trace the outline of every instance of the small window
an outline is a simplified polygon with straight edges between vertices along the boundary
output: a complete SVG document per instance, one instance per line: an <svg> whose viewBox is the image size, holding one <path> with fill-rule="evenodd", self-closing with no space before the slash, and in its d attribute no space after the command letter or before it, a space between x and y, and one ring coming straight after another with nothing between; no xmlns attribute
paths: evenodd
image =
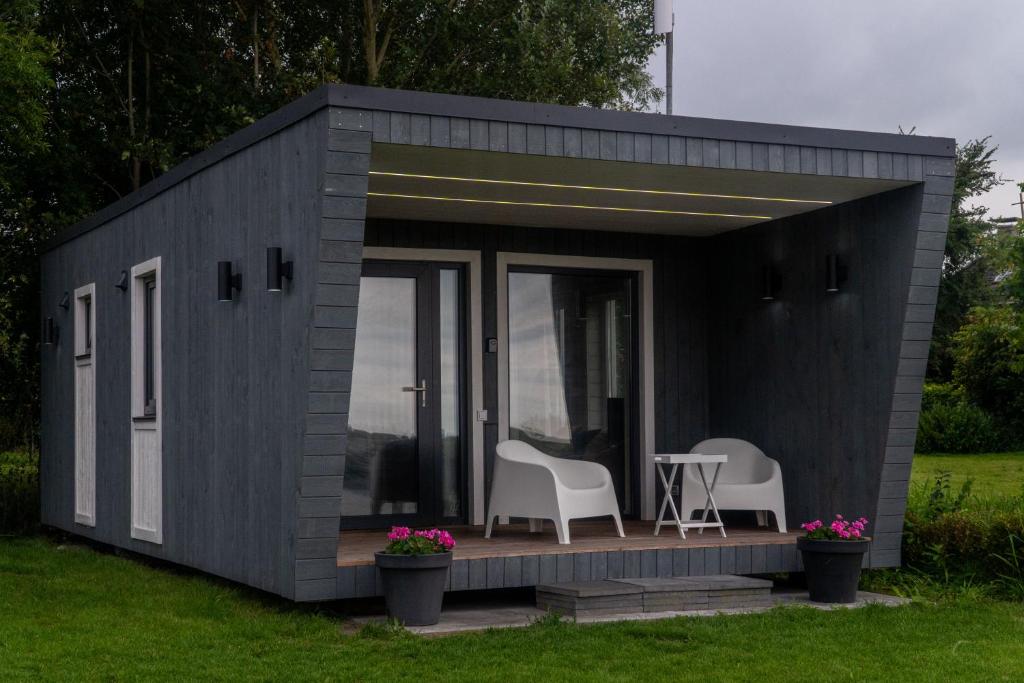
<svg viewBox="0 0 1024 683"><path fill-rule="evenodd" d="M93 351L93 339L95 327L93 300L95 288L93 283L75 290L75 317L74 321L75 329L75 358L83 361L91 356Z"/></svg>
<svg viewBox="0 0 1024 683"><path fill-rule="evenodd" d="M143 279L144 294L143 299L143 370L144 376L143 380L144 416L155 416L156 412L155 365L154 361L155 325L155 318L157 287L155 276L149 276Z"/></svg>
<svg viewBox="0 0 1024 683"><path fill-rule="evenodd" d="M92 349L92 301L90 296L83 298L83 332L85 337L84 342L84 349L85 353L91 353Z"/></svg>
<svg viewBox="0 0 1024 683"><path fill-rule="evenodd" d="M156 257L133 267L132 272L131 299L131 389L132 420L142 423L155 423L143 428L153 429L160 418L161 382L161 289L160 258Z"/></svg>

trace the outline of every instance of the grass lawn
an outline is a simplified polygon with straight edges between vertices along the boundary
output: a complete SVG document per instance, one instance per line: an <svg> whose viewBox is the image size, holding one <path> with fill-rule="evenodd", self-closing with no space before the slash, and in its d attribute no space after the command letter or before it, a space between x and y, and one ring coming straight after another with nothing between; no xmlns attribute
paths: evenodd
<svg viewBox="0 0 1024 683"><path fill-rule="evenodd" d="M748 680L1024 680L1024 605L994 602L957 602L823 612L806 608L783 608L763 614L587 626L548 622L527 628L427 639L378 630L353 634L343 620L194 575L183 575L74 545L61 545L44 538L0 539L0 679L128 679L143 678L180 679L531 680L597 679Z"/></svg>
<svg viewBox="0 0 1024 683"><path fill-rule="evenodd" d="M1001 495L1016 495L1024 492L1024 452L1007 453L957 455L915 455L912 472L912 483L917 486L929 486L938 473L944 471L950 471L953 489L958 490L963 481L969 478L973 479L972 492L978 496Z"/></svg>

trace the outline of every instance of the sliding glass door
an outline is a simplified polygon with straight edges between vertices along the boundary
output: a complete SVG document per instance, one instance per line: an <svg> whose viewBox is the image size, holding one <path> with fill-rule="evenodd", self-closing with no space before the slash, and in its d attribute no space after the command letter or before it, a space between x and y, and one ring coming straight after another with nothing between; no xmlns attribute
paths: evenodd
<svg viewBox="0 0 1024 683"><path fill-rule="evenodd" d="M639 459L635 454L637 333L636 328L636 283L634 274L575 270L542 270L521 268L508 273L509 438L525 441L549 455L598 462L610 470L622 510L626 515L639 513L636 494Z"/></svg>

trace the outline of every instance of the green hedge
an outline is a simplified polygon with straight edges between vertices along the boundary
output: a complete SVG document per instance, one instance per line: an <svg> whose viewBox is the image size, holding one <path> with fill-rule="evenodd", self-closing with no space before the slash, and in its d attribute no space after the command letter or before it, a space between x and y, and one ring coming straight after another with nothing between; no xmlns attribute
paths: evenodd
<svg viewBox="0 0 1024 683"><path fill-rule="evenodd" d="M38 455L14 451L0 453L0 534L18 534L31 532L38 527L40 507Z"/></svg>
<svg viewBox="0 0 1024 683"><path fill-rule="evenodd" d="M1016 440L993 416L967 399L961 391L948 384L925 384L917 438L916 451L922 453L963 453L996 452L1011 449Z"/></svg>
<svg viewBox="0 0 1024 683"><path fill-rule="evenodd" d="M1015 496L994 498L981 498L970 495L971 482L967 481L960 491L951 491L949 473L938 476L924 495L917 498L907 511L903 542L903 565L947 583L988 585L1002 596L1024 600L1024 492Z"/></svg>

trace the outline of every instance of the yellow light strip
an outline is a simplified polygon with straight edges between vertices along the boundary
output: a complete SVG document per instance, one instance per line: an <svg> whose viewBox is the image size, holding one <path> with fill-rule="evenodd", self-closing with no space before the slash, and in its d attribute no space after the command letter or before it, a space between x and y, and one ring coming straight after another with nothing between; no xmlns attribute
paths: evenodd
<svg viewBox="0 0 1024 683"><path fill-rule="evenodd" d="M405 199L414 199L466 203L540 207L545 208L565 208L610 211L711 217L764 220L772 220L771 216L733 214L660 209L649 209L570 204L480 199L449 197L373 192L367 192L367 196L372 196Z"/></svg>
<svg viewBox="0 0 1024 683"><path fill-rule="evenodd" d="M534 187L538 187L631 193L674 196L713 198L758 201L826 205L831 205L833 201L736 195L660 190L610 187L554 183L476 178L409 173L377 171L369 171L369 175L436 180Z"/></svg>

